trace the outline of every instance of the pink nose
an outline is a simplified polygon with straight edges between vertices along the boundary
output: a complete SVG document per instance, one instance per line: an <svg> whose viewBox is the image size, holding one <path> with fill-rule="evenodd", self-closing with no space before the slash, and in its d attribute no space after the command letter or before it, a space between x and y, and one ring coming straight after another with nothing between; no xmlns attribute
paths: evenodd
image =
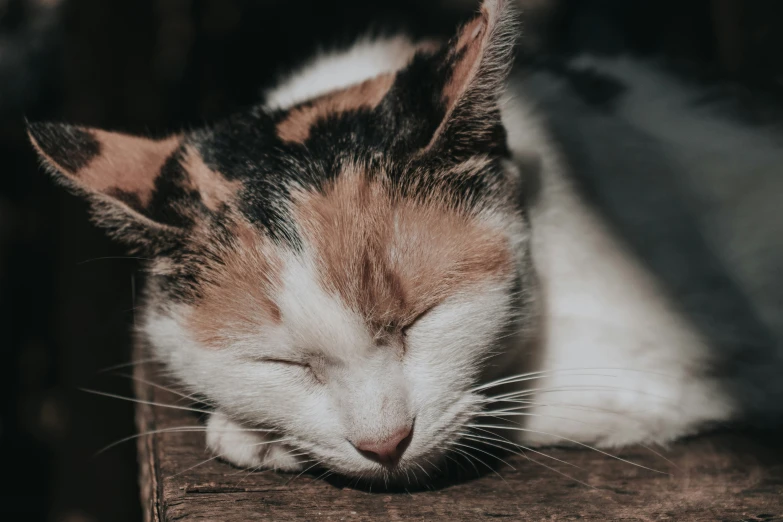
<svg viewBox="0 0 783 522"><path fill-rule="evenodd" d="M404 427L395 432L392 436L383 440L364 440L354 444L355 448L365 457L387 467L394 467L399 461L409 444L412 437L412 431L411 427Z"/></svg>

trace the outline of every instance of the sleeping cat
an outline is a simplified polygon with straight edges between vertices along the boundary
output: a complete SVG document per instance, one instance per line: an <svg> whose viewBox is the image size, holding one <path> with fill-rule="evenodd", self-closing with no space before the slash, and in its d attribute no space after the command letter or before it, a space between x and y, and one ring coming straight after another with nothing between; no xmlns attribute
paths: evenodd
<svg viewBox="0 0 783 522"><path fill-rule="evenodd" d="M579 196L558 147L539 120L519 81L508 83L516 26L507 0L485 0L478 15L444 45L397 37L363 41L347 51L319 56L267 94L263 104L202 129L157 140L62 124L30 123L30 139L57 180L93 203L96 222L114 237L150 258L141 339L186 388L217 407L207 422L207 445L234 465L296 471L313 461L347 476L396 479L427 472L450 452L465 452L460 441L486 442L511 449L562 442L609 447L641 442L665 442L739 415L739 406L717 373L709 373L710 343L608 223Z"/></svg>

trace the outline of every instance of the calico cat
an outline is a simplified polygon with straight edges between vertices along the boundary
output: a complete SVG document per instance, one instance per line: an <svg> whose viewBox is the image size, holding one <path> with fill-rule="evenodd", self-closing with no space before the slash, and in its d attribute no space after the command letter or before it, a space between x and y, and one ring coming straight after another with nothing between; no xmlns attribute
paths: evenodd
<svg viewBox="0 0 783 522"><path fill-rule="evenodd" d="M561 151L528 100L524 79L508 83L517 25L508 1L485 0L478 15L444 45L398 37L363 41L345 52L321 55L266 94L264 103L204 128L156 140L64 124L32 123L28 134L47 166L60 182L92 202L96 223L149 259L141 339L185 387L216 407L207 424L207 445L233 465L294 471L313 461L347 476L396 480L412 474L421 478L450 452L462 453L461 440L525 446L566 442L607 447L643 442L665 442L739 415L739 405L710 366L710 343L611 225L580 196Z"/></svg>

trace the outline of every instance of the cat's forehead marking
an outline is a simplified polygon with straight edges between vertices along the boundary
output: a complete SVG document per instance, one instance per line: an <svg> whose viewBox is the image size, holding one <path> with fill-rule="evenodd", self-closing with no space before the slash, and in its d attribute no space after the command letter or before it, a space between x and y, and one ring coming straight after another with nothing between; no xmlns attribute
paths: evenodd
<svg viewBox="0 0 783 522"><path fill-rule="evenodd" d="M309 136L313 125L332 114L365 108L372 109L378 105L392 86L395 78L395 73L386 73L350 87L327 94L292 109L276 126L276 132L283 141L290 142L303 143Z"/></svg>
<svg viewBox="0 0 783 522"><path fill-rule="evenodd" d="M294 214L303 235L312 247L321 285L339 295L346 305L361 314L371 327L403 326L427 309L471 284L507 276L513 272L512 256L506 236L500 231L454 210L447 202L436 197L425 203L411 198L395 197L377 174L371 181L360 168L350 167L321 192L301 192L294 195Z"/></svg>

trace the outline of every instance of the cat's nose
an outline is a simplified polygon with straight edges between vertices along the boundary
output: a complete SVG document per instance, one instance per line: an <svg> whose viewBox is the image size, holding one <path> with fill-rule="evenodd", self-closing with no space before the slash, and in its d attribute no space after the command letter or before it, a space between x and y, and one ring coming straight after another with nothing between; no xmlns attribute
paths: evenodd
<svg viewBox="0 0 783 522"><path fill-rule="evenodd" d="M361 455L386 467L393 467L398 463L409 444L412 437L412 427L408 426L398 430L391 436L382 440L362 440L353 445Z"/></svg>

